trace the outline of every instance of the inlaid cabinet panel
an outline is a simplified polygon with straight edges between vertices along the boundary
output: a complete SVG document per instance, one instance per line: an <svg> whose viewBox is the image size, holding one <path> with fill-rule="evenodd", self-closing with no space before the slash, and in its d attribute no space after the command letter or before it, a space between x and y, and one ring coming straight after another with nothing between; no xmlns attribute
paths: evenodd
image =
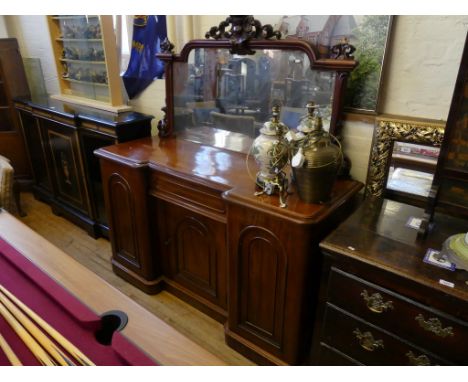
<svg viewBox="0 0 468 382"><path fill-rule="evenodd" d="M40 122L41 126L47 137L47 149L56 184L55 192L58 199L60 199L85 213L89 213L89 205L87 192L84 181L84 173L78 146L76 130L70 128L58 123L44 119Z"/></svg>

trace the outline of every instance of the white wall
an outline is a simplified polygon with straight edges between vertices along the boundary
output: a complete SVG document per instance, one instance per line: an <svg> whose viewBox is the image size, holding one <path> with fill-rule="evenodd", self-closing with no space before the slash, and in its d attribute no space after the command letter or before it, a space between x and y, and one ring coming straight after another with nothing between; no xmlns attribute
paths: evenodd
<svg viewBox="0 0 468 382"><path fill-rule="evenodd" d="M59 93L59 85L55 63L49 33L46 16L37 15L23 15L19 16L4 16L9 36L17 38L22 56L30 58L40 58L46 89L49 94L55 94Z"/></svg>
<svg viewBox="0 0 468 382"><path fill-rule="evenodd" d="M382 94L382 113L446 120L448 113L463 46L468 28L468 16L397 16L395 21L387 58L387 72L383 79ZM26 57L39 57L42 63L47 89L51 94L57 93L59 88L45 16L4 16L7 30L11 37L18 37L22 54ZM359 180L365 182L370 149L374 127L369 123L354 121L345 123L343 133L345 149L353 163L352 176ZM181 45L186 38L202 38L211 26L217 25L227 16L217 15L207 16L171 16L169 38ZM157 80L130 103L136 111L155 115L154 126L163 115L161 109L165 103L165 87L164 80ZM255 16L264 24L274 24L280 16Z"/></svg>
<svg viewBox="0 0 468 382"><path fill-rule="evenodd" d="M4 16L0 15L0 38L5 38L9 37L7 31L5 23L5 19Z"/></svg>

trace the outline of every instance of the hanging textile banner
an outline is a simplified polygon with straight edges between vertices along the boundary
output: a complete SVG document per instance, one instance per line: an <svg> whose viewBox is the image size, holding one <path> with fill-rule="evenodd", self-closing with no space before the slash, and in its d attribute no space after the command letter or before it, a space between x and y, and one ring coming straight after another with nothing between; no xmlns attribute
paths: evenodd
<svg viewBox="0 0 468 382"><path fill-rule="evenodd" d="M164 72L164 64L155 55L161 51L160 45L167 36L166 16L162 15L153 16L134 16L131 53L128 67L122 78L129 98L132 99L142 91L157 78L161 79Z"/></svg>

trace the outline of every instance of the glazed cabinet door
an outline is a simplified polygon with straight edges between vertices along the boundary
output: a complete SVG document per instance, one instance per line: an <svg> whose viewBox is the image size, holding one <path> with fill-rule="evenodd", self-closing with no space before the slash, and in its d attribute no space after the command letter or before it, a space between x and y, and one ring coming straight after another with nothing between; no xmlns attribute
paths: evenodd
<svg viewBox="0 0 468 382"><path fill-rule="evenodd" d="M225 224L173 204L158 200L157 205L159 222L158 226L162 228L161 237L161 249L164 274L174 281L202 298L218 306L224 310L227 309L226 248L226 228Z"/></svg>
<svg viewBox="0 0 468 382"><path fill-rule="evenodd" d="M54 193L57 200L76 209L86 215L90 215L89 204L89 199L85 183L85 178L81 155L79 150L77 134L74 126L70 126L46 119L39 119L39 121L46 143L49 166L50 171L55 182L54 187Z"/></svg>

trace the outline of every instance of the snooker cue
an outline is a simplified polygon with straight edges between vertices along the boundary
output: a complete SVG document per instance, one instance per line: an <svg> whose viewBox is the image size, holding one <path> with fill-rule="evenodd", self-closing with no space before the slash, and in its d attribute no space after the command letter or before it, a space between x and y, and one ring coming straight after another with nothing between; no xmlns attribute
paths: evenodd
<svg viewBox="0 0 468 382"><path fill-rule="evenodd" d="M49 356L39 345L24 328L6 308L3 304L0 304L0 313L13 329L16 333L23 341L28 348L42 365L52 366L56 364L53 361Z"/></svg>
<svg viewBox="0 0 468 382"><path fill-rule="evenodd" d="M22 366L21 362L11 348L3 336L0 333L0 348L5 354L12 366Z"/></svg>
<svg viewBox="0 0 468 382"><path fill-rule="evenodd" d="M5 296L1 291L0 293L0 301L10 312L23 327L29 331L29 332L35 339L55 360L59 365L63 366L74 365L74 363L68 359L58 347L17 307L9 300Z"/></svg>
<svg viewBox="0 0 468 382"><path fill-rule="evenodd" d="M29 317L71 355L82 365L89 366L96 366L85 354L83 354L80 350L64 337L33 311L17 298L10 292L4 287L0 283L0 291L5 295L27 314Z"/></svg>

